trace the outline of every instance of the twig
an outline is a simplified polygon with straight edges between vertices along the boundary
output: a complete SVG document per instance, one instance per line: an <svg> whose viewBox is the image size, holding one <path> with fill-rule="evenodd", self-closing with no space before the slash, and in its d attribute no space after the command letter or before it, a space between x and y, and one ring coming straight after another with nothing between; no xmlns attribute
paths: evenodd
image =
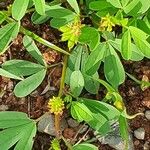
<svg viewBox="0 0 150 150"><path fill-rule="evenodd" d="M79 129L72 140L72 144L73 143L81 131L85 125L87 123L84 123Z"/></svg>
<svg viewBox="0 0 150 150"><path fill-rule="evenodd" d="M83 141L90 130L90 128L89 128L79 141L74 145L76 145L80 144L82 141L82 139Z"/></svg>

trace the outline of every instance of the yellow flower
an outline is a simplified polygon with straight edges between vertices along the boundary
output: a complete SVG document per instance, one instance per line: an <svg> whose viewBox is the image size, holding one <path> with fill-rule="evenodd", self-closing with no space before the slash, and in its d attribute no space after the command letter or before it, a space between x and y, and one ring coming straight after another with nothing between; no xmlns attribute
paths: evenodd
<svg viewBox="0 0 150 150"><path fill-rule="evenodd" d="M116 26L115 25L112 20L112 18L109 14L107 15L104 17L103 16L100 22L99 30L102 31L107 31L111 32L112 31L112 27Z"/></svg>
<svg viewBox="0 0 150 150"><path fill-rule="evenodd" d="M74 22L68 24L59 28L59 29L62 33L62 36L61 41L68 41L68 47L69 49L73 48L73 47L78 41L79 35L80 37L81 29L81 28L85 25L81 24L81 22L78 17L74 20Z"/></svg>
<svg viewBox="0 0 150 150"><path fill-rule="evenodd" d="M62 99L59 97L54 97L53 95L53 98L49 100L48 105L49 110L50 112L55 114L56 115L60 114L61 116L63 112L63 110L65 107L64 108L64 103Z"/></svg>

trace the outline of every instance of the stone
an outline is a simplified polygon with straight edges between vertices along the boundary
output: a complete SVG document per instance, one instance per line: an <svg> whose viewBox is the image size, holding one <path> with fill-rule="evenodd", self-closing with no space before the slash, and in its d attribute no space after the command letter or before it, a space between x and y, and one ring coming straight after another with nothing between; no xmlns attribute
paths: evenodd
<svg viewBox="0 0 150 150"><path fill-rule="evenodd" d="M80 123L75 120L71 118L70 117L67 121L69 126L72 128L78 127Z"/></svg>
<svg viewBox="0 0 150 150"><path fill-rule="evenodd" d="M9 109L7 105L0 105L0 111L7 111Z"/></svg>
<svg viewBox="0 0 150 150"><path fill-rule="evenodd" d="M147 110L145 113L145 117L149 120L150 120L150 110Z"/></svg>
<svg viewBox="0 0 150 150"><path fill-rule="evenodd" d="M134 131L134 136L138 139L140 140L144 140L145 134L145 129L143 128L138 128L138 129Z"/></svg>
<svg viewBox="0 0 150 150"><path fill-rule="evenodd" d="M54 115L50 114L46 114L38 123L38 130L39 132L43 132L48 134L52 136L53 136L57 135L55 134L54 119ZM61 121L61 128L60 126L61 130L62 131L66 128L68 127L66 120L63 118Z"/></svg>
<svg viewBox="0 0 150 150"><path fill-rule="evenodd" d="M145 142L143 147L145 147L142 149L146 150L150 150L150 143L147 141Z"/></svg>
<svg viewBox="0 0 150 150"><path fill-rule="evenodd" d="M116 122L116 126L115 124L111 132L109 132L106 136L96 135L97 139L102 143L100 144L108 144L108 145L116 150L124 150L125 148L125 143L123 139L121 138L119 130L119 124L120 123ZM129 132L129 137L128 150L134 150L133 139L132 141L132 136Z"/></svg>

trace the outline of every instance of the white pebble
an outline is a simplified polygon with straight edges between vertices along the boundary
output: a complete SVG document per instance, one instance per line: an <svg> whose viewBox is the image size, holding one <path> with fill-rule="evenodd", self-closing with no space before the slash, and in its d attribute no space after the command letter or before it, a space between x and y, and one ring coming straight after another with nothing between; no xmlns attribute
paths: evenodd
<svg viewBox="0 0 150 150"><path fill-rule="evenodd" d="M147 110L145 113L145 117L149 120L150 120L150 110Z"/></svg>
<svg viewBox="0 0 150 150"><path fill-rule="evenodd" d="M145 136L145 129L143 128L138 128L138 129L134 131L134 136L138 139L139 139L143 140Z"/></svg>

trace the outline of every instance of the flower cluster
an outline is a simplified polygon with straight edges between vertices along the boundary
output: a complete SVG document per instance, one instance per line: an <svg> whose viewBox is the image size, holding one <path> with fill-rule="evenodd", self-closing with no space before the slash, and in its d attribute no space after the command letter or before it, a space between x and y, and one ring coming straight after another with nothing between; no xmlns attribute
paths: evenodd
<svg viewBox="0 0 150 150"><path fill-rule="evenodd" d="M61 41L68 41L68 47L69 49L73 48L74 45L78 42L78 38L79 38L81 32L81 28L84 26L78 18L77 18L73 21L75 22L72 22L66 25L59 28L59 29L62 33L62 36Z"/></svg>
<svg viewBox="0 0 150 150"><path fill-rule="evenodd" d="M58 114L62 115L63 111L63 110L65 107L64 108L64 103L62 99L59 97L54 97L53 95L53 98L49 100L48 104L48 108L50 112L56 114L54 115L58 115Z"/></svg>
<svg viewBox="0 0 150 150"><path fill-rule="evenodd" d="M113 21L112 15L111 17L108 13L104 18L103 16L100 22L99 30L102 31L107 31L111 32L112 31L112 27L116 26L115 25L115 23Z"/></svg>

